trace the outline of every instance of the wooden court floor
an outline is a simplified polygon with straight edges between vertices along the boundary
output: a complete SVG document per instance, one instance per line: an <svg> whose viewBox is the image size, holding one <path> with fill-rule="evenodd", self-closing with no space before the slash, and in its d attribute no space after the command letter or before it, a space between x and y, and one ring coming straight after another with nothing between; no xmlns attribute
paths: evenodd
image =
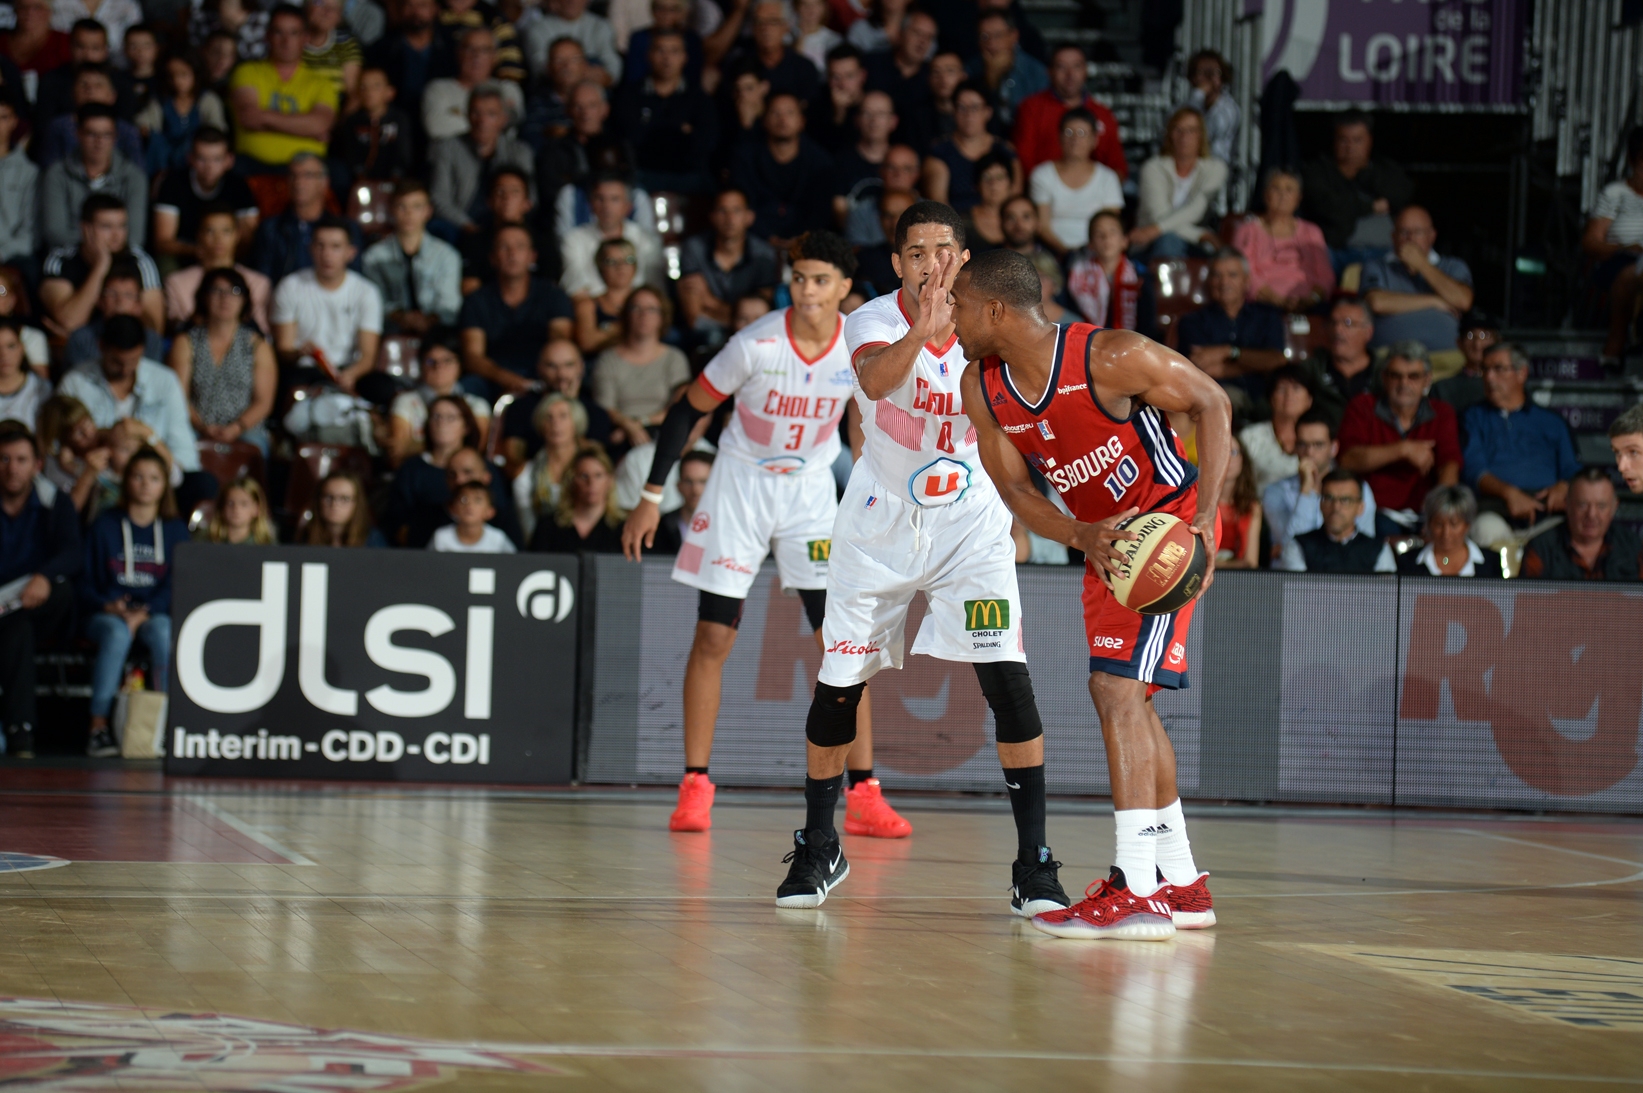
<svg viewBox="0 0 1643 1093"><path fill-rule="evenodd" d="M853 874L818 912L780 912L772 905L798 795L722 793L711 834L669 835L670 794L642 791L521 792L176 781L155 774L24 773L13 767L0 776L0 1085L33 1090L668 1090L1595 1090L1643 1088L1643 821L1311 809L1188 808L1198 862L1210 871L1221 925L1165 943L1082 943L1046 938L1007 914L1010 815L995 801L898 798L917 831L905 842L846 839ZM1094 803L1052 805L1050 833L1069 890L1106 869L1112 821Z"/></svg>

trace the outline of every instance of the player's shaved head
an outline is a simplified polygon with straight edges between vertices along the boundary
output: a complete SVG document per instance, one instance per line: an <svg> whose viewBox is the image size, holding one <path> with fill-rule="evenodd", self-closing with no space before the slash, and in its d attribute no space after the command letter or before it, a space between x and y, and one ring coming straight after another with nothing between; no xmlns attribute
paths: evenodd
<svg viewBox="0 0 1643 1093"><path fill-rule="evenodd" d="M975 255L956 275L951 287L952 317L956 335L968 361L1003 354L1012 343L1018 345L1050 327L1042 311L1042 286L1037 269L1027 257L1007 248Z"/></svg>
<svg viewBox="0 0 1643 1093"><path fill-rule="evenodd" d="M1042 287L1038 269L1029 258L1014 250L1001 248L973 256L960 272L960 279L968 278L968 290L987 300L997 300L1011 308L1030 309L1042 302Z"/></svg>

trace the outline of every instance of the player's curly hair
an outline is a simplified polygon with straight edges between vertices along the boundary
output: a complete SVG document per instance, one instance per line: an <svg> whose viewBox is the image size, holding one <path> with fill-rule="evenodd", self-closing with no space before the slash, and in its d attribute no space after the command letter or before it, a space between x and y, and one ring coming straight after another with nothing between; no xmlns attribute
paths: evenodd
<svg viewBox="0 0 1643 1093"><path fill-rule="evenodd" d="M827 230L812 230L801 235L792 242L789 248L788 257L790 265L800 260L818 260L834 265L845 278L854 278L858 264L853 248L837 233Z"/></svg>

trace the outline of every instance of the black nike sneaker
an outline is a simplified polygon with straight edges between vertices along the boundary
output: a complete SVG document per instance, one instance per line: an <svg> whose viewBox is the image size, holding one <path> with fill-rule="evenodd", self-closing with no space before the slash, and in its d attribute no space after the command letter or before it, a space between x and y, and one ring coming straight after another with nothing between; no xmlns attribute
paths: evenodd
<svg viewBox="0 0 1643 1093"><path fill-rule="evenodd" d="M1053 859L1049 847L1039 847L1035 861L1023 861L1018 859L1012 863L1012 889L1011 906L1014 913L1029 919L1041 913L1067 908L1071 902L1059 882L1058 871L1062 863Z"/></svg>
<svg viewBox="0 0 1643 1093"><path fill-rule="evenodd" d="M794 848L782 861L792 864L786 879L778 888L776 906L786 908L815 908L822 904L831 890L843 881L849 873L849 865L836 836L828 836L818 831L801 831L794 832Z"/></svg>

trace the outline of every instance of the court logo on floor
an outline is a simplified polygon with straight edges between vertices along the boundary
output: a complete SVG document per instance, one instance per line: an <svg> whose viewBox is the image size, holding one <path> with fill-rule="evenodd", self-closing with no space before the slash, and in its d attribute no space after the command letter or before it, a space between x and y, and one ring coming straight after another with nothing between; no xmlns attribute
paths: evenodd
<svg viewBox="0 0 1643 1093"><path fill-rule="evenodd" d="M88 1093L117 1090L186 1088L228 1093L403 1091L450 1080L463 1070L563 1076L568 1071L472 1046L367 1032L319 1028L208 1013L193 1014L110 1005L55 1002L41 999L0 998L0 1081Z"/></svg>
<svg viewBox="0 0 1643 1093"><path fill-rule="evenodd" d="M71 864L70 860L51 856L14 852L0 851L0 873L31 871L55 868Z"/></svg>

